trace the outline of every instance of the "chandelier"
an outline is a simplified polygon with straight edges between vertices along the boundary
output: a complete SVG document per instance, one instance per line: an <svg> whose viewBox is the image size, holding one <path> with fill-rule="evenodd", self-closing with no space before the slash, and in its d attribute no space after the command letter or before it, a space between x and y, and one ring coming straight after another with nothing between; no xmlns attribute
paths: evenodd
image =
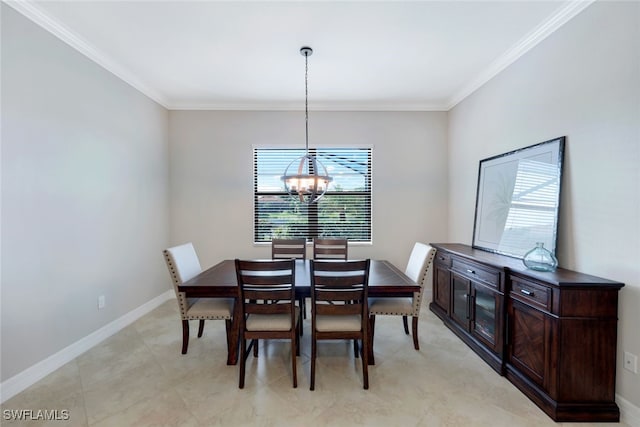
<svg viewBox="0 0 640 427"><path fill-rule="evenodd" d="M281 179L284 183L285 191L293 197L303 203L311 204L316 202L324 196L332 179L328 174L324 165L314 156L309 153L308 128L308 58L314 51L309 47L301 47L300 52L305 58L305 138L306 154L292 161L287 167Z"/></svg>

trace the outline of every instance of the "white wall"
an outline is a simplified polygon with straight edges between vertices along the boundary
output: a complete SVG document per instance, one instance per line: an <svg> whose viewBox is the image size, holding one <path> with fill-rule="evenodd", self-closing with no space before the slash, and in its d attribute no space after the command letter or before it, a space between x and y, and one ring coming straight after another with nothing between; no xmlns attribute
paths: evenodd
<svg viewBox="0 0 640 427"><path fill-rule="evenodd" d="M193 240L203 265L210 265L222 259L233 257L271 257L268 246L253 246L252 145L304 147L304 112L244 112L170 111L171 202L171 241L175 244ZM419 240L429 242L445 240L447 224L446 209L447 202L446 113L430 112L311 112L309 117L310 129L310 146L373 145L373 245L350 247L350 257L385 258L404 268L414 242Z"/></svg>
<svg viewBox="0 0 640 427"><path fill-rule="evenodd" d="M166 110L2 3L2 237L1 283L2 347L1 377L3 381L19 373L171 288L161 254L168 241L168 115ZM97 311L98 295L105 295L107 306Z"/></svg>
<svg viewBox="0 0 640 427"><path fill-rule="evenodd" d="M455 108L449 112L449 165L450 203L449 240L471 244L478 168L481 159L563 135L567 136L559 231L558 254L560 266L627 283L620 294L617 381L617 394L640 407L640 376L622 369L622 355L625 350L640 356L640 261L640 2L599 2L592 5Z"/></svg>

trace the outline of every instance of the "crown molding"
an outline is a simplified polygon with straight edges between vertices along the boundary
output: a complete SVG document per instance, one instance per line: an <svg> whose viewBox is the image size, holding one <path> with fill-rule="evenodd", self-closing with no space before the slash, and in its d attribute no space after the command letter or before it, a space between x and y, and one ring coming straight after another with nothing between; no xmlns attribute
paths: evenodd
<svg viewBox="0 0 640 427"><path fill-rule="evenodd" d="M446 104L409 103L397 102L378 103L374 102L369 103L363 102L328 102L326 103L316 103L309 105L309 110L314 111L418 111L446 111ZM304 105L300 102L276 102L254 103L231 103L204 103L200 104L184 103L171 104L166 107L170 110L212 110L235 111L304 111Z"/></svg>
<svg viewBox="0 0 640 427"><path fill-rule="evenodd" d="M451 97L446 107L447 112L486 83L493 78L518 59L553 33L558 29L597 0L573 0L560 8L546 20L532 31L496 60L492 63L472 81Z"/></svg>
<svg viewBox="0 0 640 427"><path fill-rule="evenodd" d="M97 49L78 35L66 27L61 23L49 15L30 0L1 0L6 4L36 24L52 34L96 63L145 95L166 108L168 103L165 97L145 84L136 76L131 72L127 70L107 55Z"/></svg>

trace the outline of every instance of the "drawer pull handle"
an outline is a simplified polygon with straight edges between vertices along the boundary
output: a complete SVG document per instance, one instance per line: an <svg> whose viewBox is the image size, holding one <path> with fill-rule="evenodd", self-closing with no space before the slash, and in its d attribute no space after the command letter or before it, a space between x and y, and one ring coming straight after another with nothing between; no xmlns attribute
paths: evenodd
<svg viewBox="0 0 640 427"><path fill-rule="evenodd" d="M534 296L534 292L532 292L528 290L524 289L520 289L520 292L525 295L530 296Z"/></svg>
<svg viewBox="0 0 640 427"><path fill-rule="evenodd" d="M470 269L466 269L467 272L471 274L475 274L475 271Z"/></svg>
<svg viewBox="0 0 640 427"><path fill-rule="evenodd" d="M445 259L445 257L441 256L438 258L442 261L446 260Z"/></svg>

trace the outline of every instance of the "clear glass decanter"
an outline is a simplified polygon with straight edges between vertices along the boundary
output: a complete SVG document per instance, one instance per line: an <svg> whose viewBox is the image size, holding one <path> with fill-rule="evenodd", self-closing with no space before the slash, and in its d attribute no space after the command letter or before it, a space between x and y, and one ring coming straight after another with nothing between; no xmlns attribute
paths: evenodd
<svg viewBox="0 0 640 427"><path fill-rule="evenodd" d="M546 272L555 271L558 264L557 258L550 251L544 248L544 242L537 242L535 247L524 255L523 262L526 267L533 270Z"/></svg>

